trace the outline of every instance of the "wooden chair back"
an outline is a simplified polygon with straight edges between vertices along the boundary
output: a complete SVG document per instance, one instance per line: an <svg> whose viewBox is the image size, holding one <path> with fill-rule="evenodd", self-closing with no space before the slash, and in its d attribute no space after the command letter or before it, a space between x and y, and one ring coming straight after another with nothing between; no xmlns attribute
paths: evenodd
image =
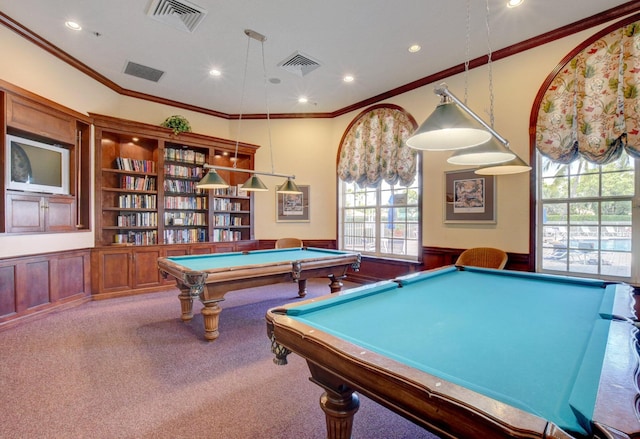
<svg viewBox="0 0 640 439"><path fill-rule="evenodd" d="M455 265L463 265L481 267L486 268L503 269L508 261L508 257L507 253L500 249L488 247L478 247L465 250L458 258Z"/></svg>
<svg viewBox="0 0 640 439"><path fill-rule="evenodd" d="M303 242L301 239L295 238L281 238L276 241L275 248L277 249L286 248L290 248L303 247Z"/></svg>

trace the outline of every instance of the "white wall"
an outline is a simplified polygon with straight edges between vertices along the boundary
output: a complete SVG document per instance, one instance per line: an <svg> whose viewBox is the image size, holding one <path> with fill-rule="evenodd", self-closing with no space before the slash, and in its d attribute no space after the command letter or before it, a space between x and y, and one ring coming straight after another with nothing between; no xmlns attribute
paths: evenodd
<svg viewBox="0 0 640 439"><path fill-rule="evenodd" d="M310 223L276 223L275 218L275 191L255 195L255 234L257 239L273 239L284 236L296 236L306 239L336 239L336 157L340 140L350 122L362 109L333 119L309 119L271 120L270 125L275 173L295 174L297 184L308 184L311 188ZM172 114L183 114L190 122L194 132L236 140L236 122L119 95L79 72L0 25L0 51L5 61L0 64L0 78L82 113L98 113L157 125ZM497 225L459 225L443 224L443 171L455 169L446 163L447 153L425 152L423 156L423 245L462 248L481 245L501 247L510 252L527 253L529 230L529 174L497 177ZM602 26L493 63L493 80L495 103L495 129L509 140L513 149L526 161L529 156L529 120L532 103L543 81L564 56ZM78 233L0 236L0 257L92 247L94 240L93 232ZM268 139L269 127L266 121L243 120L240 141L262 145L256 154L255 167L259 170L272 171ZM431 84L387 101L404 107L420 123L432 112L438 101ZM488 121L489 106L487 66L469 71L468 106ZM446 79L450 90L460 98L464 96L464 74ZM282 182L279 178L265 177L265 183L273 188Z"/></svg>

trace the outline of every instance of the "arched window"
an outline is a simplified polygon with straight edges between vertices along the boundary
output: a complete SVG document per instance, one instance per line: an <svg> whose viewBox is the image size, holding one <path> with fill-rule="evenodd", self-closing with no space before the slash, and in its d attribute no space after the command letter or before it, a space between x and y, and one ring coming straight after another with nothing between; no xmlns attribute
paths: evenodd
<svg viewBox="0 0 640 439"><path fill-rule="evenodd" d="M536 266L538 271L592 276L637 282L640 274L631 262L638 257L639 189L640 176L634 159L640 158L640 108L637 103L640 96L640 22L625 21L600 32L571 53L545 82L535 102L532 115L536 115L535 128L535 142L537 162L536 219Z"/></svg>
<svg viewBox="0 0 640 439"><path fill-rule="evenodd" d="M369 108L354 119L343 136L338 152L337 174L339 179L339 248L347 250L356 250L368 255L418 260L421 256L421 186L419 152L406 146L405 141L417 127L415 120L400 107L393 105L380 105Z"/></svg>

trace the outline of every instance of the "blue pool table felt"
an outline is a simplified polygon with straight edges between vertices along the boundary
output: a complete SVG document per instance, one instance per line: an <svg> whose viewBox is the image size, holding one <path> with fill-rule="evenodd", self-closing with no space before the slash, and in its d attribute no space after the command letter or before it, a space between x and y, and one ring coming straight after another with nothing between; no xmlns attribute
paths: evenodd
<svg viewBox="0 0 640 439"><path fill-rule="evenodd" d="M336 250L332 250L312 248L288 248L286 249L279 249L259 250L247 252L239 252L183 256L169 257L167 259L194 271L202 271L247 266L258 266L267 264L288 263L295 261L308 259L328 257L335 255L340 255L345 253Z"/></svg>
<svg viewBox="0 0 640 439"><path fill-rule="evenodd" d="M458 271L454 268L407 281L401 289L395 282L382 283L372 288L358 288L355 292L328 300L290 308L287 315L329 333L423 371L550 420L564 429L584 434L590 429L587 420L592 417L610 321L606 313L611 311L612 295L603 282L576 282L550 281L543 276L503 276L471 271Z"/></svg>

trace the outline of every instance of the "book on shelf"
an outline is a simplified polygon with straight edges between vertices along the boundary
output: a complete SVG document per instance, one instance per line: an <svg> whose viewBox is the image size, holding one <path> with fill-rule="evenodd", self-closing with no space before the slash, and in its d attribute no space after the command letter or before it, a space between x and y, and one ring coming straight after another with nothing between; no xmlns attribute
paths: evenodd
<svg viewBox="0 0 640 439"><path fill-rule="evenodd" d="M116 169L120 170L136 172L152 173L156 173L155 162L150 160L141 160L122 157L116 157L115 162Z"/></svg>

